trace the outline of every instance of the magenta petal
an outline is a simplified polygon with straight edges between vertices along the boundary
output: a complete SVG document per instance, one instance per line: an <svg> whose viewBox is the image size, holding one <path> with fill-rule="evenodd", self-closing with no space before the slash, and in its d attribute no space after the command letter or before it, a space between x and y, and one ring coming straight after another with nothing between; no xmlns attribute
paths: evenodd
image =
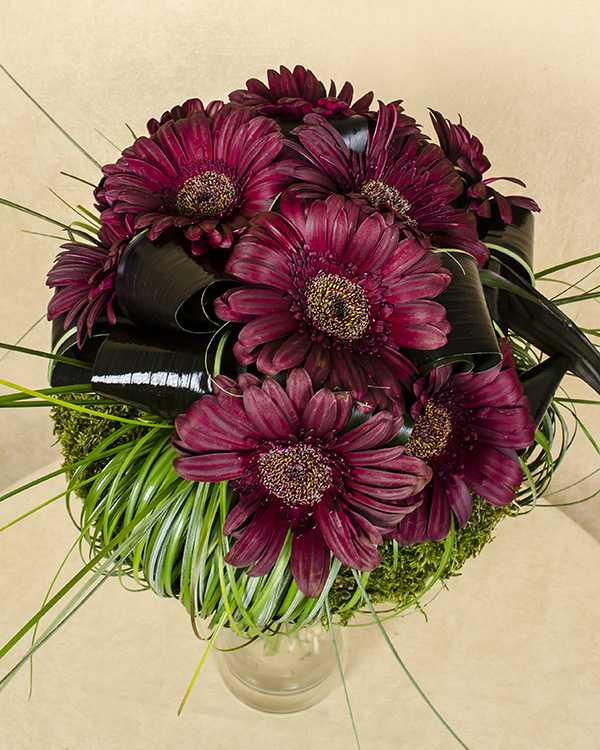
<svg viewBox="0 0 600 750"><path fill-rule="evenodd" d="M260 435L267 440L281 439L290 437L290 425L274 401L260 388L253 386L245 389L243 399L245 409L252 423Z"/></svg>
<svg viewBox="0 0 600 750"><path fill-rule="evenodd" d="M346 460L351 467L374 467L391 471L397 471L409 473L420 474L427 472L426 465L419 459L405 454L404 446L381 447L376 450L353 451L346 454Z"/></svg>
<svg viewBox="0 0 600 750"><path fill-rule="evenodd" d="M281 387L277 381L272 378L267 378L262 387L267 394L277 406L281 414L287 423L291 434L296 434L300 426L300 422L298 415L290 398L286 391Z"/></svg>
<svg viewBox="0 0 600 750"><path fill-rule="evenodd" d="M521 483L523 474L517 454L512 450L497 449L487 446L480 445L477 452L469 456L464 465L464 479L469 488L489 503L499 506L508 505L514 498L516 489Z"/></svg>
<svg viewBox="0 0 600 750"><path fill-rule="evenodd" d="M309 402L313 395L313 388L311 379L306 370L297 368L288 374L286 387L287 393L298 414L301 415Z"/></svg>
<svg viewBox="0 0 600 750"><path fill-rule="evenodd" d="M452 513L450 503L444 487L441 481L437 477L433 477L429 517L427 529L427 538L436 541L440 541L446 538L450 530L452 518Z"/></svg>
<svg viewBox="0 0 600 750"><path fill-rule="evenodd" d="M386 365L398 379L402 383L407 386L412 384L417 378L418 372L415 366L403 355L387 346L382 348L380 353Z"/></svg>
<svg viewBox="0 0 600 750"><path fill-rule="evenodd" d="M243 530L239 538L224 558L226 562L237 567L244 567L253 563L259 559L267 547L278 525L282 525L287 528L287 524L278 519L277 503L271 503L266 506L262 506L256 513L247 528ZM273 541L278 542L277 535Z"/></svg>
<svg viewBox="0 0 600 750"><path fill-rule="evenodd" d="M331 368L331 360L328 350L314 342L304 365L315 387L319 387L324 384Z"/></svg>
<svg viewBox="0 0 600 750"><path fill-rule="evenodd" d="M381 528L391 528L400 522L407 514L412 513L417 505L412 505L402 506L387 502L377 500L358 491L353 489L353 491L347 495L345 502L350 507L358 514ZM418 496L414 496L416 502Z"/></svg>
<svg viewBox="0 0 600 750"><path fill-rule="evenodd" d="M330 376L335 383L340 385L342 390L346 390L350 391L356 400L359 400L366 394L367 384L364 373L357 359L353 358L349 352L333 349L330 354L332 367L330 372Z"/></svg>
<svg viewBox="0 0 600 750"><path fill-rule="evenodd" d="M328 577L330 566L330 554L319 528L305 530L293 538L291 554L291 571L297 586L302 593L311 598L317 598L322 591Z"/></svg>
<svg viewBox="0 0 600 750"><path fill-rule="evenodd" d="M421 499L421 503L413 507L412 511L407 515L403 517L398 526L395 537L400 543L408 545L421 542L427 539L427 525L431 504L430 491L421 492L417 497Z"/></svg>
<svg viewBox="0 0 600 750"><path fill-rule="evenodd" d="M242 363L248 364L255 360L258 371L266 375L275 376L281 372L281 368L274 364L273 359L286 340L285 337L281 339L277 339L253 350L251 355L248 356L245 362L240 358L236 351L236 358ZM241 346L239 342L235 345L240 349ZM258 351L258 357L255 355Z"/></svg>
<svg viewBox="0 0 600 750"><path fill-rule="evenodd" d="M424 486L422 481L418 482L412 481L410 477L405 477L406 482L398 481L395 485L391 483L387 485L383 483L376 485L367 484L368 481L375 481L373 476L361 472L361 478L366 479L363 483L353 479L347 481L348 486L353 492L357 492L373 498L381 502L394 503L398 503L411 497Z"/></svg>
<svg viewBox="0 0 600 750"><path fill-rule="evenodd" d="M306 429L311 431L316 437L323 437L333 429L336 422L337 414L337 406L335 397L333 393L325 388L316 393L305 407L302 419L302 426Z"/></svg>
<svg viewBox="0 0 600 750"><path fill-rule="evenodd" d="M409 488L411 489L418 484L422 485L415 491L419 491L423 485L423 481L417 482L414 475L404 473L361 467L354 467L353 472L353 477L355 481L369 487L373 486L379 488L398 489Z"/></svg>
<svg viewBox="0 0 600 750"><path fill-rule="evenodd" d="M311 338L305 333L298 332L290 336L277 350L273 357L273 365L279 371L288 370L302 364L312 344Z"/></svg>
<svg viewBox="0 0 600 750"><path fill-rule="evenodd" d="M257 318L244 326L238 337L240 345L247 347L255 347L297 332L298 325L294 317L288 312L275 312Z"/></svg>
<svg viewBox="0 0 600 750"><path fill-rule="evenodd" d="M270 572L277 561L288 532L289 524L277 518L272 529L271 535L268 540L262 553L257 559L254 565L246 572L250 576L263 576Z"/></svg>
<svg viewBox="0 0 600 750"><path fill-rule="evenodd" d="M336 449L345 454L350 451L365 450L370 449L389 441L399 429L398 422L392 419L388 413L384 412L380 412L367 420L362 424L337 438Z"/></svg>
<svg viewBox="0 0 600 750"><path fill-rule="evenodd" d="M186 457L178 457L173 460L174 468L180 476L193 481L211 482L224 481L238 478L244 475L247 469L248 453L232 452L224 452L222 453L211 453Z"/></svg>
<svg viewBox="0 0 600 750"><path fill-rule="evenodd" d="M340 392L334 394L336 399L337 414L334 429L337 432L341 431L348 421L352 410L353 401L351 395L348 393L338 393Z"/></svg>
<svg viewBox="0 0 600 750"><path fill-rule="evenodd" d="M289 303L279 291L260 288L258 289L244 289L230 291L215 301L215 312L221 319L238 322L244 322L249 321L256 317L275 312L282 312L289 311Z"/></svg>
<svg viewBox="0 0 600 750"><path fill-rule="evenodd" d="M223 527L223 533L226 537L238 528L252 515L258 510L262 501L261 497L256 497L246 500L241 500L235 504L226 517Z"/></svg>
<svg viewBox="0 0 600 750"><path fill-rule="evenodd" d="M363 269L373 272L384 266L398 245L398 230L394 227L385 227L380 214L373 214L360 225L349 246L346 255L343 259L346 262L351 262L355 264L363 264Z"/></svg>
<svg viewBox="0 0 600 750"><path fill-rule="evenodd" d="M373 545L362 542L357 536L357 530L352 527L344 511L328 498L324 498L317 506L317 517L320 529L326 544L337 558L346 566L360 570L373 570L378 564L380 557Z"/></svg>
<svg viewBox="0 0 600 750"><path fill-rule="evenodd" d="M249 244L248 234L245 239L243 238L229 260L226 269L230 274L249 284L274 288L285 292L292 287L289 270L283 259L279 257L277 253Z"/></svg>
<svg viewBox="0 0 600 750"><path fill-rule="evenodd" d="M257 434L253 431L247 418L241 419L235 412L227 411L220 399L210 395L192 404L185 415L180 415L176 421L177 443L185 446L186 451L197 452L204 450L214 451L233 450L245 450L256 445Z"/></svg>
<svg viewBox="0 0 600 750"><path fill-rule="evenodd" d="M468 520L471 514L473 507L473 502L471 492L463 480L457 476L445 476L443 480L450 505L456 517L458 524L458 528L462 528Z"/></svg>

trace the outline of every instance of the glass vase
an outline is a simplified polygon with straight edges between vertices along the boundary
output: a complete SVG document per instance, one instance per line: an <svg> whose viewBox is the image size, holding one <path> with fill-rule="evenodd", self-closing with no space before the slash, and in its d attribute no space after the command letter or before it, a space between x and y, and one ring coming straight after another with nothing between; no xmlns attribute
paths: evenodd
<svg viewBox="0 0 600 750"><path fill-rule="evenodd" d="M272 713L290 713L303 710L322 700L341 681L340 670L336 656L331 633L320 625L320 624L290 632L290 626L284 626L276 633L252 641L239 636L229 628L224 628L217 638L215 652L217 656L219 672L226 686L236 698L255 709ZM335 637L339 658L342 659L342 639L341 628L335 627Z"/></svg>

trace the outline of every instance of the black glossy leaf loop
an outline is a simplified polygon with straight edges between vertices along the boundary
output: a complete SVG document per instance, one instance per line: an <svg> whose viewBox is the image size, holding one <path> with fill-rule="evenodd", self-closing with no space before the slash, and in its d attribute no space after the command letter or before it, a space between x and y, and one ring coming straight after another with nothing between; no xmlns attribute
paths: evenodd
<svg viewBox="0 0 600 750"><path fill-rule="evenodd" d="M548 355L562 354L567 356L571 361L568 369L583 380L600 394L600 353L570 318L560 309L528 283L512 272L508 268L504 268L501 275L490 270L481 273L485 283L499 288L499 322L505 331L510 330Z"/></svg>
<svg viewBox="0 0 600 750"><path fill-rule="evenodd" d="M97 355L91 381L96 393L161 416L171 419L186 411L192 403L211 391L211 378L217 374L223 374L235 379L244 369L233 356L234 333L229 331L204 334L169 333L132 326L120 326L115 328L104 342Z"/></svg>
<svg viewBox="0 0 600 750"><path fill-rule="evenodd" d="M327 118L327 122L340 134L349 150L358 153L364 153L367 147L369 132L369 119L361 115L346 116L332 117ZM295 128L302 124L302 119L282 116L278 116L271 118L276 121L282 132L286 137L295 140L295 136L290 132Z"/></svg>
<svg viewBox="0 0 600 750"><path fill-rule="evenodd" d="M445 364L453 364L455 371L470 371L481 372L492 368L500 363L501 355L495 331L488 311L476 261L470 254L458 252L446 251L439 254L444 267L452 272L452 280L448 287L434 299L446 308L446 316L452 327L446 345L434 350L411 350L410 354L421 374L424 375Z"/></svg>
<svg viewBox="0 0 600 750"><path fill-rule="evenodd" d="M520 373L519 377L523 386L523 391L530 404L530 411L537 428L542 420L563 378L571 364L571 359L563 354L557 354L550 357L526 372Z"/></svg>
<svg viewBox="0 0 600 750"><path fill-rule="evenodd" d="M151 242L145 232L138 236L128 245L120 261L116 277L116 296L122 310L132 321L164 330L172 330L199 333L214 331L223 323L214 315L214 301L222 294L239 283L225 274L223 268L216 268L214 262L191 252L190 243L181 232L169 231Z"/></svg>
<svg viewBox="0 0 600 750"><path fill-rule="evenodd" d="M94 325L94 335L87 337L81 349L77 345L77 326L72 326L68 331L64 330L65 315L55 318L52 322L51 340L52 344L51 350L53 354L79 361L88 365L93 363L100 346L112 328L111 324L104 318L97 319ZM92 371L87 367L79 367L75 365L57 361L52 361L49 370L49 382L52 387L57 387L90 384Z"/></svg>
<svg viewBox="0 0 600 750"><path fill-rule="evenodd" d="M482 242L503 248L513 253L525 263L532 270L534 263L534 213L518 206L512 206L512 223L507 225L498 217L487 219L478 219L478 231ZM527 280L528 276L520 263L507 255L504 260L507 266Z"/></svg>
<svg viewBox="0 0 600 750"><path fill-rule="evenodd" d="M499 275L504 275L504 268L529 283L531 279L523 265L506 253L498 252L497 248L504 249L515 255L525 263L529 269L533 269L534 247L534 216L532 212L514 205L512 223L506 226L499 216L488 219L478 219L478 229L482 242L494 246L492 257L487 265L487 269ZM501 289L485 285L485 296L492 319L499 325L502 331L507 332L507 306L511 304L510 299L504 295Z"/></svg>

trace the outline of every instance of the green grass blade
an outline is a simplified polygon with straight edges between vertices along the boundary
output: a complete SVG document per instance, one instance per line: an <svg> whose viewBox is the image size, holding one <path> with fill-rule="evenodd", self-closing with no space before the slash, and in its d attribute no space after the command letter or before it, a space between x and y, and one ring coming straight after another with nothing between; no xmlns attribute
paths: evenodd
<svg viewBox="0 0 600 750"><path fill-rule="evenodd" d="M500 251L501 255L500 256L492 254L499 262L503 264L502 255L510 257L522 267L526 274L532 286L535 286L536 278L530 266L521 256L506 248L490 243L483 243L492 251Z"/></svg>
<svg viewBox="0 0 600 750"><path fill-rule="evenodd" d="M361 590L363 598L369 609L385 641L398 663L413 686L431 710L448 731L454 738L465 750L469 750L468 746L459 737L436 709L415 680L398 653L391 641L380 620L360 579L360 576L357 571L353 571L354 576L358 586Z"/></svg>
<svg viewBox="0 0 600 750"><path fill-rule="evenodd" d="M78 176L62 171L58 174L60 174L74 180L82 183L95 189L98 185Z"/></svg>
<svg viewBox="0 0 600 750"><path fill-rule="evenodd" d="M0 681L0 692L42 646L85 604L98 589L102 585L113 576L121 563L121 559L129 553L129 547L138 543L140 537L147 533L148 524L154 523L154 519L150 518L134 529L130 529L127 535L115 546L114 550L107 552L105 561L94 571L92 576L72 598L35 643L9 672ZM46 612L57 603L57 597L65 596L63 588L57 595L38 611L33 624L34 628L42 617L41 612ZM78 581L87 573L93 570L87 566L80 572ZM4 654L0 650L0 659Z"/></svg>
<svg viewBox="0 0 600 750"><path fill-rule="evenodd" d="M85 565L34 615L22 627L0 650L0 659L4 657L36 624L46 613L50 610L91 571L116 548L129 537L139 523L159 507L169 493L169 488L157 495L154 499L144 510L139 513L134 521L127 525L102 549Z"/></svg>
<svg viewBox="0 0 600 750"><path fill-rule="evenodd" d="M115 148L118 152L122 152L123 149L121 148L116 144L107 136L95 127L94 131L108 143Z"/></svg>
<svg viewBox="0 0 600 750"><path fill-rule="evenodd" d="M88 218L83 212L69 203L57 193L53 188L47 187L50 193L56 198L64 205L77 215L84 219ZM85 229L89 229L89 226L85 225Z"/></svg>
<svg viewBox="0 0 600 750"><path fill-rule="evenodd" d="M73 242L77 241L75 235L86 241L97 245L96 228L93 229L94 235L88 233L75 228L73 224L68 225L31 209L3 198L0 198L0 204L22 212L33 217L47 222L62 229L66 233L66 237L56 236L43 233L29 232L25 230L22 231L34 234L38 234L63 242L67 239Z"/></svg>
<svg viewBox="0 0 600 750"><path fill-rule="evenodd" d="M69 231L69 226L59 221L38 212L34 210L0 197L0 205L4 205L27 214L35 218L37 218L59 227L66 231Z"/></svg>
<svg viewBox="0 0 600 750"><path fill-rule="evenodd" d="M21 521L54 502L60 497L64 496L61 494L45 501L34 508L19 516L11 521L0 528L0 534L13 526L14 526Z"/></svg>
<svg viewBox="0 0 600 750"><path fill-rule="evenodd" d="M44 394L40 391L37 391L0 379L0 384L12 389L28 395L46 400L54 405L74 410L92 416L128 424L157 427L163 429L173 429L173 423L167 423L151 422L131 419L97 411L79 406L75 402L64 401Z"/></svg>
<svg viewBox="0 0 600 750"><path fill-rule="evenodd" d="M353 713L348 693L340 657L335 636L328 598L325 601L325 607L328 626L328 629L330 633L341 680L350 719L357 747L358 750L361 750L361 748Z"/></svg>
<svg viewBox="0 0 600 750"><path fill-rule="evenodd" d="M179 707L177 712L178 716L181 715L190 694L192 690L209 653L218 635L226 620L226 615L223 615L217 626L208 640L208 642L200 661L192 678Z"/></svg>
<svg viewBox="0 0 600 750"><path fill-rule="evenodd" d="M67 139L71 143L95 166L99 169L101 169L101 165L61 127L39 103L35 99L9 72L0 62L0 68L6 75L21 91L48 119Z"/></svg>
<svg viewBox="0 0 600 750"><path fill-rule="evenodd" d="M85 369L93 369L93 364L78 360L60 356L39 350L31 349L11 344L0 342L0 348L16 352L48 359L79 367Z"/></svg>
<svg viewBox="0 0 600 750"><path fill-rule="evenodd" d="M12 346L17 345L27 337L42 321L46 320L46 314L44 314L33 323L17 340L14 345L10 345ZM10 350L7 350L0 358L0 363L10 354Z"/></svg>
<svg viewBox="0 0 600 750"><path fill-rule="evenodd" d="M540 271L535 274L538 279L542 278L557 271L560 271L591 260L596 260L600 259L600 251L589 255L576 258L551 267L549 267Z"/></svg>

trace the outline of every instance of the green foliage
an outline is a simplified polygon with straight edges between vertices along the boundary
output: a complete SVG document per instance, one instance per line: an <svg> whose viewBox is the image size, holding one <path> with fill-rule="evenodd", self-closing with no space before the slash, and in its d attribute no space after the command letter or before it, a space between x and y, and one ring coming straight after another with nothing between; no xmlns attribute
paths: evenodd
<svg viewBox="0 0 600 750"><path fill-rule="evenodd" d="M335 564L321 600L311 600L299 593L289 570L290 545L288 540L276 567L268 576L249 579L245 572L224 563L230 540L222 537L222 527L231 503L231 494L214 485L190 482L177 476L172 467L174 455L166 431L103 420L60 406L51 411L67 464L75 464L88 458L92 450L101 452L108 446L120 450L70 472L73 484L88 483L77 491L84 500L79 523L89 556L96 555L130 524L159 493L164 496L152 522L146 522L146 531L121 559L117 574L133 578L138 586L153 589L158 595L179 598L189 612L217 622L225 615L230 625L243 632L256 633L279 622L310 622L323 616L325 599L328 595L332 616L346 625L363 603L352 572ZM374 572L363 576L372 603L390 603L394 610L416 604L431 580L447 580L490 539L495 524L507 512L484 503L476 509L467 525L452 537L452 544L428 542L404 548L389 541L382 546L382 563ZM97 405L97 410L135 420L141 415L135 410L122 405ZM90 398L89 394L73 394L72 399Z"/></svg>
<svg viewBox="0 0 600 750"><path fill-rule="evenodd" d="M54 422L54 432L61 444L66 465L76 464L83 460L106 440L114 435L119 426L116 421L104 420L69 408L57 406L52 408L51 415ZM93 410L131 419L139 418L139 412L131 407L113 402L109 405L95 404ZM139 425L132 426L112 441L113 448L138 439L150 429L151 425L146 428ZM103 470L108 459L99 459L82 468L78 478L85 482ZM64 397L63 400L88 402L92 400L100 402L100 397L87 393L75 393ZM80 497L85 497L88 489L86 485L76 490ZM68 471L68 476L72 477L73 471Z"/></svg>
<svg viewBox="0 0 600 750"><path fill-rule="evenodd" d="M413 605L418 606L418 601L425 587L435 574L442 561L446 543L430 541L403 547L387 540L381 548L382 562L369 576L365 587L372 604L392 603L394 610ZM467 559L478 554L486 543L491 540L493 530L498 522L510 512L505 508L498 508L482 502L481 509L475 508L470 519L464 527L457 531L450 558L439 574L439 580L444 581L459 574L459 570ZM347 568L342 568L330 592L329 598L332 612L337 613L341 624L346 625L357 611L364 607L362 599L356 596L356 584L354 572Z"/></svg>

